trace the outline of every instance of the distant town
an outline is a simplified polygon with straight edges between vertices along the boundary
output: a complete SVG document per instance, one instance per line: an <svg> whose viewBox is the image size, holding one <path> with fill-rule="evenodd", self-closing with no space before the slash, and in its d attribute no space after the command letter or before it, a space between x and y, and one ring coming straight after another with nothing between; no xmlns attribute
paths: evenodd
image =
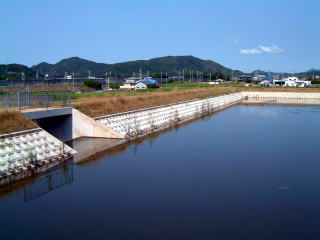
<svg viewBox="0 0 320 240"><path fill-rule="evenodd" d="M132 76L127 78L115 75L110 72L106 73L105 77L96 77L91 75L90 70L87 77L77 77L73 74L69 74L66 72L64 77L59 77L51 78L49 74L45 74L43 78L39 77L35 79L27 79L22 71L20 79L10 80L6 79L0 80L0 88L13 87L60 86L66 86L64 85L75 86L86 85L94 89L107 90L136 90L150 88L158 88L161 84L166 84L184 82L205 83L218 85L224 83L242 83L246 86L282 87L320 87L320 75L315 75L312 77L289 75L247 74L242 74L238 76L229 76L218 72L206 74L198 71L190 71L188 75L181 71L181 74L169 76L168 73L152 74L148 72L144 74L140 72L139 74L132 73Z"/></svg>

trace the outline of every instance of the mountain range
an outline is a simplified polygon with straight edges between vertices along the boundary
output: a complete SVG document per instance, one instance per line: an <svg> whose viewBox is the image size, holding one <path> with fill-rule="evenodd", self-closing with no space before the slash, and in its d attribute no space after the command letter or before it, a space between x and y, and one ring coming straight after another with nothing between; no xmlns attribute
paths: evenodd
<svg viewBox="0 0 320 240"><path fill-rule="evenodd" d="M162 72L164 77L167 72L169 76L181 74L183 70L187 76L191 70L193 71L195 77L197 71L204 73L216 73L218 72L230 76L232 71L234 77L236 77L244 73L238 70L233 70L211 60L205 60L192 56L167 56L165 57L154 58L147 60L140 60L111 64L103 63L99 63L77 57L72 57L64 59L54 64L44 62L34 65L30 68L24 65L18 64L0 64L0 79L21 79L22 71L25 76L25 79L35 79L37 74L41 78L48 74L50 78L64 77L66 72L70 76L73 72L76 77L87 77L90 71L91 76L100 77L104 77L106 72L112 72L112 77L115 74L122 77L128 77L135 73L137 74L140 70L144 73L148 72L152 75ZM298 73L297 76L306 76L310 77L314 74L319 76L320 70L310 69L309 71ZM259 70L254 70L252 74L278 75L280 73L276 73ZM290 73L282 73L282 75L290 75Z"/></svg>
<svg viewBox="0 0 320 240"><path fill-rule="evenodd" d="M30 72L29 77L34 78L37 71L40 77L48 74L50 78L59 77L63 77L65 73L70 74L74 73L78 77L84 77L88 76L90 70L91 76L102 77L104 76L106 72L111 72L120 76L125 77L132 76L133 72L138 73L140 70L144 73L148 72L151 74L163 72L164 76L166 72L170 75L177 75L184 70L186 75L190 71L196 72L197 71L204 73L210 73L219 72L229 76L233 70L211 60L205 60L191 56L167 56L165 57L153 58L149 60L138 60L112 64L100 63L76 57L67 58L60 61L55 64L51 64L46 62L42 62L29 68L23 65L15 64L16 74L20 74L22 71ZM0 65L0 77L4 77L5 74L11 74L14 72L7 72L8 68L12 68L13 63L8 65ZM234 76L240 75L243 72L236 70L233 71Z"/></svg>
<svg viewBox="0 0 320 240"><path fill-rule="evenodd" d="M51 64L44 62L41 63L32 67L32 70L47 74L54 77L60 77L64 76L65 72L69 73L74 73L78 76L88 76L88 72L90 71L92 75L101 76L110 71L119 75L126 76L131 76L133 72L139 72L141 68L141 72L159 73L161 72L171 74L177 74L183 70L187 72L191 70L205 73L218 72L229 74L232 70L223 66L222 65L210 60L204 60L191 56L167 56L165 57L154 58L149 60L140 60L111 64L99 63L75 57L64 59L55 64Z"/></svg>

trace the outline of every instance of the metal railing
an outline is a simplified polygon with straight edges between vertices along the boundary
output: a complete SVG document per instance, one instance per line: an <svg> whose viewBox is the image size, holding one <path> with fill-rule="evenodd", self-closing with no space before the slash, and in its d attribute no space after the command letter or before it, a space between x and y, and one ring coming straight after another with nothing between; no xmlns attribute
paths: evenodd
<svg viewBox="0 0 320 240"><path fill-rule="evenodd" d="M75 85L78 86L84 84L84 81L88 79L89 78L83 78L67 79L63 79L59 78L61 79L49 79L29 80L17 80L19 79L11 80L0 80L0 88L5 89L3 88L10 87L29 87L44 86L71 86ZM122 82L125 80L122 78L112 78L111 77L110 82L114 83L115 82ZM103 84L107 83L105 79L94 79L94 81L96 81L102 84Z"/></svg>
<svg viewBox="0 0 320 240"><path fill-rule="evenodd" d="M25 90L23 91L0 91L0 109L18 109L20 110L32 108L48 108L54 106L71 106L71 90L65 90L43 91L33 91Z"/></svg>

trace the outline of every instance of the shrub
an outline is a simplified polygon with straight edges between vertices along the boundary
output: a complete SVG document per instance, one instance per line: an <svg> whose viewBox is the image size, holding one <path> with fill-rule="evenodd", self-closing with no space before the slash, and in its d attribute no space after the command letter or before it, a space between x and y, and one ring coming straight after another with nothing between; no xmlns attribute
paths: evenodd
<svg viewBox="0 0 320 240"><path fill-rule="evenodd" d="M100 89L102 88L102 84L99 82L92 80L89 79L84 81L85 86L95 89Z"/></svg>
<svg viewBox="0 0 320 240"><path fill-rule="evenodd" d="M119 89L122 84L120 83L110 83L110 86L109 84L110 88L115 89Z"/></svg>
<svg viewBox="0 0 320 240"><path fill-rule="evenodd" d="M320 80L312 80L311 83L314 84L320 84Z"/></svg>

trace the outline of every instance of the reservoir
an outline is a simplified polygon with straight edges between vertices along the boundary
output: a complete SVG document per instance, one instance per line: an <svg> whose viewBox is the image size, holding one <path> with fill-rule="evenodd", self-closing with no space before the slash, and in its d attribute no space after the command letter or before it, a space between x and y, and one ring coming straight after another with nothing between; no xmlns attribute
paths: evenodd
<svg viewBox="0 0 320 240"><path fill-rule="evenodd" d="M82 161L61 166L44 175L25 180L0 190L0 239L60 239L160 239L199 239L203 240L210 239L320 239L319 217L320 213L320 106L283 106L279 105L265 106L250 106L238 105L206 117L163 131L125 145L121 145Z"/></svg>

